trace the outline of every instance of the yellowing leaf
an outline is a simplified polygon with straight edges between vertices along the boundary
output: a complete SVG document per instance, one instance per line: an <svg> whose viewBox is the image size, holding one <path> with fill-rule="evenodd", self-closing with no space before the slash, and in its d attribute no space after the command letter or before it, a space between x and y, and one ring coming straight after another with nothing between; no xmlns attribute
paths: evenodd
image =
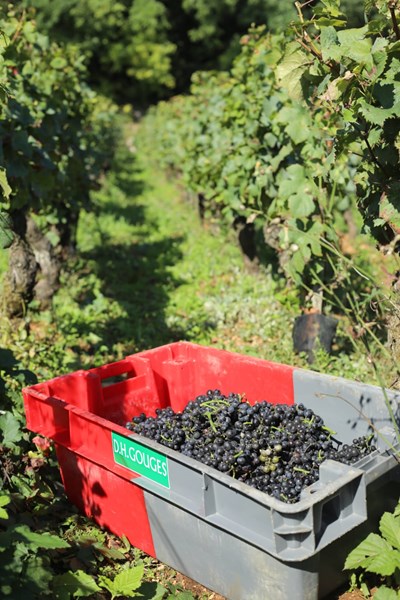
<svg viewBox="0 0 400 600"><path fill-rule="evenodd" d="M7 200L9 198L12 191L11 187L9 186L7 178L5 169L4 168L0 168L0 187L2 190L4 196Z"/></svg>

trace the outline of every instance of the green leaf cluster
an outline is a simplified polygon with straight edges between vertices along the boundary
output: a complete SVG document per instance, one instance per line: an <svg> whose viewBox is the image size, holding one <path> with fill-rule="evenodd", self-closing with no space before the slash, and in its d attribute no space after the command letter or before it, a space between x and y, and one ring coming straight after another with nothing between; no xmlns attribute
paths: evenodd
<svg viewBox="0 0 400 600"><path fill-rule="evenodd" d="M351 552L348 556L345 562L344 569L349 570L373 573L383 578L382 585L379 585L377 590L374 594L374 598L378 598L381 600L395 600L400 598L400 504L398 504L393 513L385 512L381 518L379 525L379 533L371 533L355 548Z"/></svg>
<svg viewBox="0 0 400 600"><path fill-rule="evenodd" d="M250 0L246 2L239 0L182 0L176 3L165 0L93 0L82 2L78 0L23 0L22 4L29 9L33 9L40 30L50 35L52 39L66 43L74 43L87 58L91 79L106 93L125 102L144 105L188 88L191 74L200 69L228 68L240 50L239 39L252 23L260 24L267 23L270 29L282 29L296 14L293 2L283 3L278 0Z"/></svg>
<svg viewBox="0 0 400 600"><path fill-rule="evenodd" d="M0 234L3 248L8 242L9 224L4 216L4 211L23 210L54 212L59 220L66 219L72 209L81 206L88 200L89 190L95 185L105 161L109 155L110 134L105 135L105 113L109 112L108 127L112 124L113 108L91 92L85 83L86 71L83 58L78 49L72 46L62 47L50 42L48 38L37 31L33 22L17 12L3 10L0 14L0 30L2 34L0 49L0 80L7 90L7 96L0 104L0 196Z"/></svg>
<svg viewBox="0 0 400 600"><path fill-rule="evenodd" d="M51 551L69 548L69 544L58 536L47 532L43 533L38 533L32 530L27 524L9 524L5 530L0 530L0 589L3 598L15 598L24 595L31 598L36 597L40 594L49 594L52 575L49 569L49 557L47 551Z"/></svg>
<svg viewBox="0 0 400 600"><path fill-rule="evenodd" d="M262 27L256 27L241 39L242 50L229 72L197 73L192 80L191 95L178 96L150 111L141 128L142 142L150 147L156 131L158 143L152 151L164 168L180 172L186 188L203 196L209 213L231 224L238 217L262 223L266 226L279 222L273 242L283 273L299 287L316 285L316 276L332 280L332 275L326 267L326 243L338 244L337 231L345 230L344 214L354 202L353 168L343 154L339 159L332 151L333 140L343 123L335 110L327 110L318 103L310 108L302 98L305 52L301 51L296 41L283 35L271 35Z"/></svg>
<svg viewBox="0 0 400 600"><path fill-rule="evenodd" d="M334 110L342 116L343 124L335 137L335 150L339 156L356 153L358 158L354 180L357 186L358 204L363 220L365 230L372 234L380 245L391 244L400 232L400 210L398 200L398 192L400 179L399 158L400 112L400 34L398 8L395 3L378 0L370 0L365 3L365 25L350 28L346 23L346 15L341 12L340 2L324 2L322 7L316 12L312 21L304 21L294 29L298 44L296 52L298 61L305 54L307 59L299 70L302 85L302 95L310 106L319 101L328 110Z"/></svg>

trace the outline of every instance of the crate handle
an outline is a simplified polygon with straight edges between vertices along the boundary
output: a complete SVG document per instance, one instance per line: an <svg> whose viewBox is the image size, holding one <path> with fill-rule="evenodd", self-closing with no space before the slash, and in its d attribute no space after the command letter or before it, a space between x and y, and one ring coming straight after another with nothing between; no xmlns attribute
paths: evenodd
<svg viewBox="0 0 400 600"><path fill-rule="evenodd" d="M94 374L98 376L101 382L102 386L106 386L114 384L113 382L107 383L105 382L114 378L119 378L115 383L117 383L123 379L127 379L136 376L136 372L132 363L132 362L124 358L123 360L101 366L90 370L89 372Z"/></svg>

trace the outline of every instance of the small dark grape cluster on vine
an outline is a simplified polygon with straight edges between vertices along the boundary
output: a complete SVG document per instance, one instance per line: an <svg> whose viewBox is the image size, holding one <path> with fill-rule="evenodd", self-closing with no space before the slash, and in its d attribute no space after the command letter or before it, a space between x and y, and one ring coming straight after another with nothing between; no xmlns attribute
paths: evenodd
<svg viewBox="0 0 400 600"><path fill-rule="evenodd" d="M156 417L148 417L143 413L127 424L128 429L230 475L236 479L285 502L292 503L297 502L303 489L319 480L319 467L324 460L331 459L351 465L377 448L371 443L371 436L354 439L351 445L343 444L333 437L334 433L324 423L323 419L302 404L274 404L264 401L250 405L245 398L236 393L230 393L227 397L218 390L210 390L188 403L183 412L174 412L171 407L156 410Z"/></svg>

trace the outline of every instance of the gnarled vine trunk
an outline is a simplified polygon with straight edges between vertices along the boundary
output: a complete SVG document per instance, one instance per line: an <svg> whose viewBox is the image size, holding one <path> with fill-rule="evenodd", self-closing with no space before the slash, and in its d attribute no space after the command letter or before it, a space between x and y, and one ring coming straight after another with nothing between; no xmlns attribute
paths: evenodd
<svg viewBox="0 0 400 600"><path fill-rule="evenodd" d="M77 220L67 225L59 235L61 242L57 248L53 247L50 241L37 225L33 219L21 212L14 212L12 217L14 240L9 249L9 260L8 269L3 280L3 288L1 292L1 312L8 318L19 317L25 313L27 304L33 300L37 301L40 307L44 309L49 307L59 284L59 278L62 261L71 252Z"/></svg>
<svg viewBox="0 0 400 600"><path fill-rule="evenodd" d="M29 245L22 237L16 236L8 251L9 253L9 259L8 270L3 280L3 287L1 297L1 311L8 317L21 316L26 311L26 306L32 299L38 266L34 255Z"/></svg>

